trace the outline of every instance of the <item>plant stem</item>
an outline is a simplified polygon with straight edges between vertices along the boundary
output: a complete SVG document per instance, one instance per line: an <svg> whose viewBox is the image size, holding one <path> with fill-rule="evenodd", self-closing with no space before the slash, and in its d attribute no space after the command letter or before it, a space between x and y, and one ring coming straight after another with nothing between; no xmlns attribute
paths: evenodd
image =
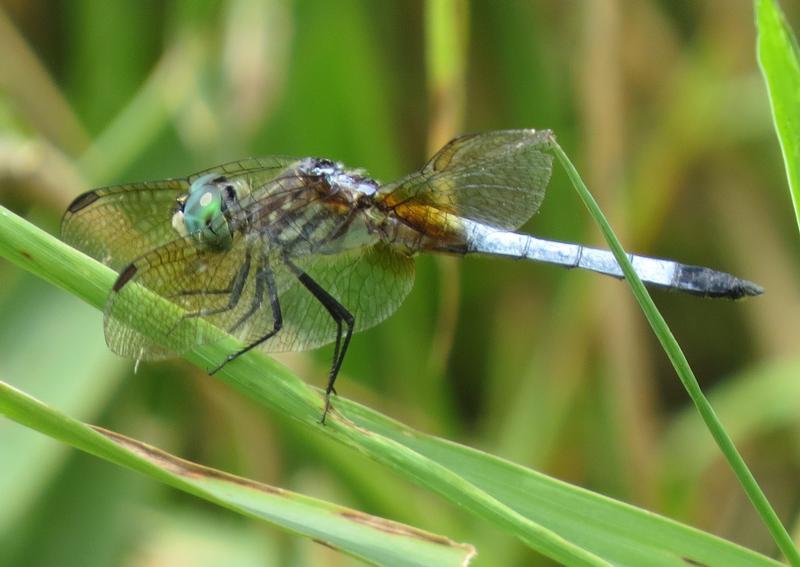
<svg viewBox="0 0 800 567"><path fill-rule="evenodd" d="M784 556L791 565L800 566L800 555L791 538L723 426L701 388L685 356L660 312L630 263L626 254L599 206L582 180L577 170L553 137L552 147L578 194L601 229L606 240L622 270L647 320L674 368L697 410L750 500Z"/></svg>

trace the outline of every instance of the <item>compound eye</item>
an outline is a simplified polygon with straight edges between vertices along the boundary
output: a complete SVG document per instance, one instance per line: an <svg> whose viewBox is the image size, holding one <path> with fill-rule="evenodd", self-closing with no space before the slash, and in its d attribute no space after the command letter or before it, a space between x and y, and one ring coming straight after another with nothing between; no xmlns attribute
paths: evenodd
<svg viewBox="0 0 800 567"><path fill-rule="evenodd" d="M222 209L222 193L217 181L221 177L224 183L225 177L212 173L200 177L191 184L188 195L182 208L184 223L189 234L202 234L205 228L223 222L224 216Z"/></svg>

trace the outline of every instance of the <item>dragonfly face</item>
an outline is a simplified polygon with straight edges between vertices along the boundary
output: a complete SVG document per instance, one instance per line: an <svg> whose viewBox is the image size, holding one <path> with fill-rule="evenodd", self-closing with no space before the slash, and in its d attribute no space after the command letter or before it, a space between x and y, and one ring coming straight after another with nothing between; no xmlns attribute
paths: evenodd
<svg viewBox="0 0 800 567"><path fill-rule="evenodd" d="M378 324L398 308L414 283L414 253L427 252L492 255L548 262L622 277L622 273L611 252L569 243L553 242L514 232L539 209L552 168L550 131L508 130L459 137L442 148L422 169L392 184L380 185L362 173L325 159L272 157L231 162L185 178L107 187L84 193L69 206L62 223L63 239L120 272L105 309L105 339L114 352L137 359L159 359L189 350L206 340L199 322L203 320L239 338L245 346L227 357L218 368L254 348L269 351L304 350L335 342L334 354L326 390L323 419L329 408L329 398L353 332ZM649 285L706 296L735 298L762 293L757 285L721 272L675 262L630 255L635 271ZM179 324L163 322L163 308L133 291L141 285L182 309ZM152 321L155 329L146 336L138 331L142 321Z"/></svg>
<svg viewBox="0 0 800 567"><path fill-rule="evenodd" d="M172 218L172 225L178 235L185 237L190 235L200 245L207 246L215 249L224 250L230 247L232 239L231 229L226 212L236 201L236 195L232 185L228 183L225 177L210 173L197 178L190 186L187 194L180 196L177 200L178 208Z"/></svg>

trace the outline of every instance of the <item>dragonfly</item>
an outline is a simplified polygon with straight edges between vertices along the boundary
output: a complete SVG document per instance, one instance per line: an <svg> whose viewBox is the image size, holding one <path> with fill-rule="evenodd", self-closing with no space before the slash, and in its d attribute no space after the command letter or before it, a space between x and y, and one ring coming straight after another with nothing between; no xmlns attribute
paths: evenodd
<svg viewBox="0 0 800 567"><path fill-rule="evenodd" d="M359 169L350 169L329 159L274 156L226 163L187 177L103 187L81 194L69 206L61 222L64 240L119 272L104 310L105 339L112 352L138 360L157 360L180 354L207 340L200 323L209 323L240 339L242 347L221 361L212 374L254 348L269 352L307 350L335 343L324 395L323 424L331 406L331 395L353 334L379 324L396 310L413 287L416 254L485 255L544 262L624 278L623 272L611 252L578 244L546 240L516 231L540 209L551 174L553 134L547 130L517 129L464 135L447 143L421 169L393 183L381 184ZM646 285L705 297L737 299L762 293L760 286L724 272L669 260L630 254L629 258L638 276ZM157 321L162 317L156 306L132 291L138 284L181 308L180 324L164 322L157 337L136 331L133 315Z"/></svg>

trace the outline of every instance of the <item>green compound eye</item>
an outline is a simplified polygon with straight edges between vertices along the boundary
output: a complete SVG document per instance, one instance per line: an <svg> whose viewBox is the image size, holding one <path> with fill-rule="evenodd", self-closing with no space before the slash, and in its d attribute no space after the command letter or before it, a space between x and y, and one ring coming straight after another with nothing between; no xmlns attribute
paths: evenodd
<svg viewBox="0 0 800 567"><path fill-rule="evenodd" d="M184 205L182 219L184 227L176 227L181 233L183 228L188 235L192 235L198 242L213 248L224 249L228 248L232 237L226 216L222 209L223 203L223 189L215 182L220 176L214 172L200 177L191 184L188 196Z"/></svg>

